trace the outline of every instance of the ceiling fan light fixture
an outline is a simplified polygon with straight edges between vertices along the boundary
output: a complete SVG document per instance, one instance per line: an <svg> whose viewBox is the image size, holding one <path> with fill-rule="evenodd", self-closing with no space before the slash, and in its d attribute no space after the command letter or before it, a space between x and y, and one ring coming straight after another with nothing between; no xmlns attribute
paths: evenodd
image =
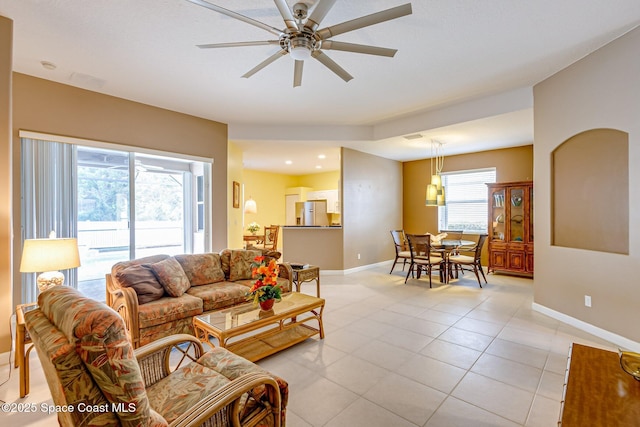
<svg viewBox="0 0 640 427"><path fill-rule="evenodd" d="M303 61L311 58L311 52L313 48L313 44L312 41L304 37L294 37L289 40L289 52L292 58L296 60L301 60Z"/></svg>
<svg viewBox="0 0 640 427"><path fill-rule="evenodd" d="M304 61L313 58L346 82L354 78L323 51L333 50L389 57L393 57L398 50L331 40L332 37L399 18L413 13L411 3L401 5L319 29L322 21L336 2L336 0L300 0L291 7L286 0L273 0L285 24L285 28L281 29L209 2L210 0L185 0L191 3L198 5L259 28L277 36L276 40L249 41L198 45L199 48L214 48L277 45L281 48L269 57L243 75L242 78L248 78L283 56L290 54L294 61L294 70L293 87L301 86ZM312 12L308 13L311 6Z"/></svg>

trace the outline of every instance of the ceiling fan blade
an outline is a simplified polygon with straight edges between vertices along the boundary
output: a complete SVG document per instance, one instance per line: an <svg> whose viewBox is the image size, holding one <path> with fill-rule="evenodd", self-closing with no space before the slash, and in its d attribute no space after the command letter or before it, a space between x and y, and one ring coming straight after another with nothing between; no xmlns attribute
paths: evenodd
<svg viewBox="0 0 640 427"><path fill-rule="evenodd" d="M346 82L347 82L354 78L345 70L325 54L321 51L317 50L312 52L312 56L336 74Z"/></svg>
<svg viewBox="0 0 640 427"><path fill-rule="evenodd" d="M406 4L351 20L318 30L316 33L322 40L341 34L376 24L394 19L411 14L412 12L411 3Z"/></svg>
<svg viewBox="0 0 640 427"><path fill-rule="evenodd" d="M269 45L279 45L279 40L268 40L266 41L257 41L235 42L225 43L207 44L198 45L196 46L202 49L215 48L238 47L250 46Z"/></svg>
<svg viewBox="0 0 640 427"><path fill-rule="evenodd" d="M317 4L311 14L308 18L304 26L308 29L312 31L316 30L329 11L334 5L336 0L318 0Z"/></svg>
<svg viewBox="0 0 640 427"><path fill-rule="evenodd" d="M380 47L342 42L326 40L322 42L321 48L327 50L334 50L366 54L390 57L393 57L397 51L397 49L392 49Z"/></svg>
<svg viewBox="0 0 640 427"><path fill-rule="evenodd" d="M296 22L291 10L285 0L273 0L280 13L288 29L294 31L298 31L299 29Z"/></svg>
<svg viewBox="0 0 640 427"><path fill-rule="evenodd" d="M275 61L288 53L288 52L282 49L269 57L243 75L241 76L244 78L248 78Z"/></svg>
<svg viewBox="0 0 640 427"><path fill-rule="evenodd" d="M202 0L186 0L192 3L209 9L233 18L255 26L270 32L278 36L282 34L281 30L251 18L238 13L213 4L207 2Z"/></svg>
<svg viewBox="0 0 640 427"><path fill-rule="evenodd" d="M295 62L294 69L294 82L292 86L297 87L301 86L302 80L302 76L304 61L300 60L296 60Z"/></svg>

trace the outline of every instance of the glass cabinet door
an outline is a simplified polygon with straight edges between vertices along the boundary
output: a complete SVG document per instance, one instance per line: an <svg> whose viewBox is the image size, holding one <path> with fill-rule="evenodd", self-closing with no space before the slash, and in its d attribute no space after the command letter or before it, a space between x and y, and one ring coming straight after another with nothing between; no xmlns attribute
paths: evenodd
<svg viewBox="0 0 640 427"><path fill-rule="evenodd" d="M505 240L505 219L506 214L505 209L505 189L497 189L492 194L492 204L493 202L492 211L492 234L490 237L494 240Z"/></svg>
<svg viewBox="0 0 640 427"><path fill-rule="evenodd" d="M525 189L521 187L515 187L510 190L510 212L509 219L510 233L509 240L515 242L524 242L524 236L525 226L524 221L524 213Z"/></svg>

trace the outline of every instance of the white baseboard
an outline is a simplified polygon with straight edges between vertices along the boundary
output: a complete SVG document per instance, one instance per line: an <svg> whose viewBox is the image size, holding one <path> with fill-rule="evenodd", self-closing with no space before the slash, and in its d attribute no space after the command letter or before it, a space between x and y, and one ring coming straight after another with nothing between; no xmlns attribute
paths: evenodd
<svg viewBox="0 0 640 427"><path fill-rule="evenodd" d="M532 303L532 309L543 314L598 337L614 344L625 350L640 352L640 343L631 340L588 323L551 309L537 303Z"/></svg>
<svg viewBox="0 0 640 427"><path fill-rule="evenodd" d="M350 274L362 271L381 266L390 265L393 261L384 261L376 263L360 266L345 270L321 270L321 273L327 275L341 275Z"/></svg>

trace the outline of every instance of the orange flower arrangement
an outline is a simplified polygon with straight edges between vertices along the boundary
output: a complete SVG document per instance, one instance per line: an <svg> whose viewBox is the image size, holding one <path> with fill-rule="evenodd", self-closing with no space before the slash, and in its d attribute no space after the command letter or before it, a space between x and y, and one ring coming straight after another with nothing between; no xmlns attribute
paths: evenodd
<svg viewBox="0 0 640 427"><path fill-rule="evenodd" d="M252 264L252 277L257 279L247 295L247 300L253 300L254 305L267 300L272 299L279 301L281 300L281 289L277 283L277 279L279 272L279 267L277 264L275 259L271 259L267 264L264 256L257 256Z"/></svg>

